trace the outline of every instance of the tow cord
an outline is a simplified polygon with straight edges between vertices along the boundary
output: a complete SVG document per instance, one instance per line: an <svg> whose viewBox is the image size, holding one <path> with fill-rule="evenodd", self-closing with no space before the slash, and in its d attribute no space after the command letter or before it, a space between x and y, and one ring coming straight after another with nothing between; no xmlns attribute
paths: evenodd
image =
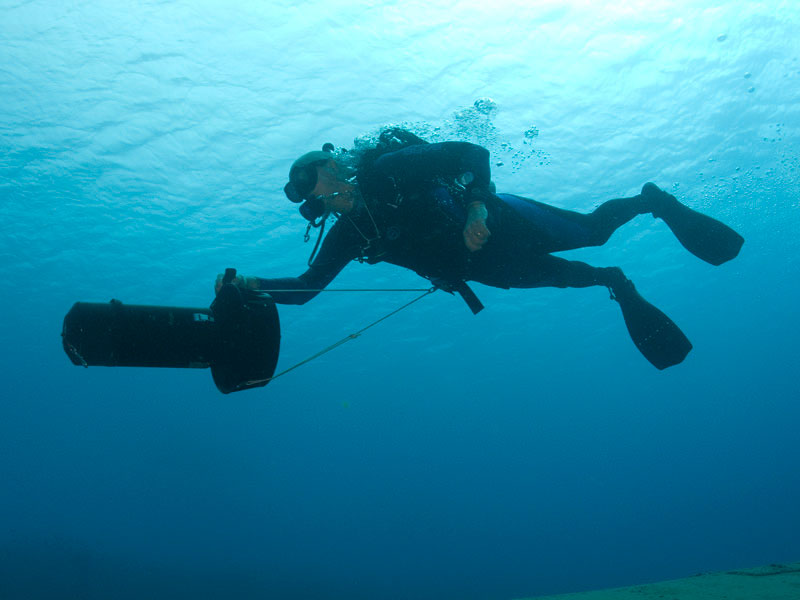
<svg viewBox="0 0 800 600"><path fill-rule="evenodd" d="M313 290L257 290L260 292L270 293L272 291L290 292L294 291L313 292L407 292L414 291L423 293L405 304L390 312L357 331L348 335L331 345L273 376L265 379L247 381L245 385L265 384L286 374L295 369L316 359L347 342L357 338L364 332L381 322L407 308L440 288L434 285L433 287L425 289L347 289Z"/></svg>

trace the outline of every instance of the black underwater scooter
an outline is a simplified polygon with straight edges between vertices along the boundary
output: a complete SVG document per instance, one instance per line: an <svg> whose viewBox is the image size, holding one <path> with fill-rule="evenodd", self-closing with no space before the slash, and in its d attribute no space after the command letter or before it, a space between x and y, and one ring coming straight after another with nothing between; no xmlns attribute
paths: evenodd
<svg viewBox="0 0 800 600"><path fill-rule="evenodd" d="M232 283L236 269L226 269L223 284L209 309L134 305L127 305L117 300L106 303L76 302L64 318L62 334L63 347L73 364L80 366L117 366L191 368L210 368L215 385L224 394L263 386L267 384L275 372L280 348L280 327L277 309L271 297L263 293L241 290Z"/></svg>

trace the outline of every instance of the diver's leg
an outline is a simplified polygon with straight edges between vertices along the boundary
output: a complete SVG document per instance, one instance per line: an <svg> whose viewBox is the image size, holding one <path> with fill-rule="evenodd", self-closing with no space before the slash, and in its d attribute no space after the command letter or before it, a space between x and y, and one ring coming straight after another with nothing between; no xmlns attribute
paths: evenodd
<svg viewBox="0 0 800 600"><path fill-rule="evenodd" d="M737 256L745 239L728 226L713 218L693 210L679 202L675 197L662 190L652 183L646 183L643 187L640 196L649 207L654 216L663 219L682 245L696 256L713 265L719 265Z"/></svg>
<svg viewBox="0 0 800 600"><path fill-rule="evenodd" d="M563 209L511 194L497 194L501 199L531 224L533 228L531 235L537 239L539 249L544 252L556 252L591 246L600 246L608 240L614 231L638 215L652 212L652 205L640 195L628 198L620 198L605 202L591 213L581 213Z"/></svg>
<svg viewBox="0 0 800 600"><path fill-rule="evenodd" d="M593 246L599 246L604 244L618 228L632 220L636 216L653 212L652 204L640 194L635 196L610 200L603 203L592 212L587 215L593 235Z"/></svg>
<svg viewBox="0 0 800 600"><path fill-rule="evenodd" d="M687 207L670 194L662 190L652 183L646 183L638 196L607 201L589 215L589 227L595 235L594 245L604 244L615 230L639 214L651 213L665 222L685 248L701 259L714 265L719 265L737 256L744 241L743 237L726 225L715 219Z"/></svg>
<svg viewBox="0 0 800 600"><path fill-rule="evenodd" d="M652 213L654 217L663 219L683 246L698 257L714 265L719 265L735 257L745 240L732 229L719 221L693 210L679 202L676 198L651 183L646 183L637 196L606 201L591 213L585 214L558 208L529 199L507 194L497 195L529 222L532 228L531 236L537 240L537 249L543 252L556 252L604 244L617 229L638 215Z"/></svg>
<svg viewBox="0 0 800 600"><path fill-rule="evenodd" d="M631 338L641 353L659 370L682 362L693 346L674 322L665 314L642 297L633 284L618 267L598 268L579 261L571 261L550 255L534 256L526 262L530 270L527 274L518 276L511 287L528 288L540 287L579 288L601 285L609 289L612 299L618 302Z"/></svg>
<svg viewBox="0 0 800 600"><path fill-rule="evenodd" d="M619 304L630 336L637 348L651 364L661 370L681 363L692 349L692 344L676 324L664 313L641 296L631 281L626 278L621 269L613 267L604 270L604 280L611 293L611 298Z"/></svg>
<svg viewBox="0 0 800 600"><path fill-rule="evenodd" d="M604 268L594 267L584 262L569 260L547 254L531 256L515 266L512 273L508 262L505 269L501 269L504 273L494 273L502 277L502 281L493 281L494 277L474 277L475 280L488 285L496 285L500 287L527 288L549 287L566 288L583 288L593 286L604 286L611 289L622 281L627 281L621 269L616 267Z"/></svg>

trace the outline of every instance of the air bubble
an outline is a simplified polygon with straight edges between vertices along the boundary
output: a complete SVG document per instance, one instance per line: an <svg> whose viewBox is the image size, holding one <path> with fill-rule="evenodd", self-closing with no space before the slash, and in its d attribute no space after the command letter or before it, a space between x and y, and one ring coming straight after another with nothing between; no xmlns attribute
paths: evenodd
<svg viewBox="0 0 800 600"><path fill-rule="evenodd" d="M486 97L484 98L480 98L474 102L474 106L475 110L482 114L489 115L496 113L498 109L497 103L490 98Z"/></svg>

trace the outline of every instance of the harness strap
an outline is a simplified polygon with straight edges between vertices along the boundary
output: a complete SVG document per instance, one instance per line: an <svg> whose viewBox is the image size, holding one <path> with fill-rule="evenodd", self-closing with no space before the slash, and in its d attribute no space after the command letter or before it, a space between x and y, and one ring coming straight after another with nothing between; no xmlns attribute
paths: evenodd
<svg viewBox="0 0 800 600"><path fill-rule="evenodd" d="M458 293L466 303L474 315L476 315L485 308L485 307L473 291L464 280L452 280L441 278L429 278L435 287L451 294Z"/></svg>
<svg viewBox="0 0 800 600"><path fill-rule="evenodd" d="M471 288L467 284L465 281L462 280L453 285L453 288L462 298L466 303L474 315L476 315L485 308L485 307Z"/></svg>

